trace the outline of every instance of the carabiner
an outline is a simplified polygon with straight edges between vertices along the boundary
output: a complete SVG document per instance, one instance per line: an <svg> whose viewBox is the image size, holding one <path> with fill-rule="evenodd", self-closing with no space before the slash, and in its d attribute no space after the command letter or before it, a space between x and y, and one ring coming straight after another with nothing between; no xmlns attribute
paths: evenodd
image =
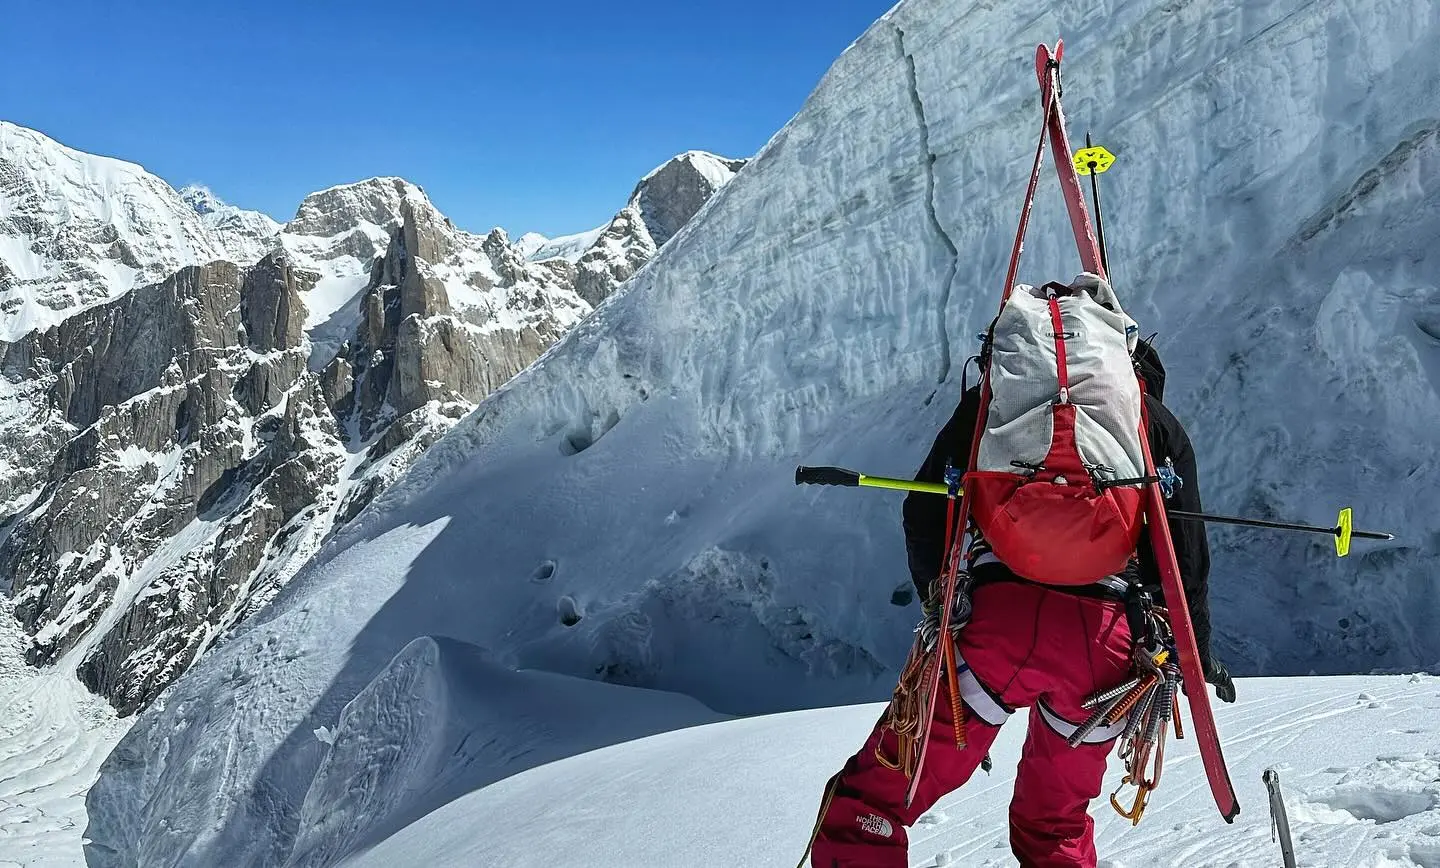
<svg viewBox="0 0 1440 868"><path fill-rule="evenodd" d="M1132 826L1137 826L1141 819L1147 806L1149 795L1152 789L1141 783L1136 784L1137 790L1135 800L1129 811L1125 810L1117 799L1120 791L1126 785L1132 782L1130 777L1126 776L1122 781L1121 787L1111 794L1110 801L1113 808L1119 815L1132 821Z"/></svg>

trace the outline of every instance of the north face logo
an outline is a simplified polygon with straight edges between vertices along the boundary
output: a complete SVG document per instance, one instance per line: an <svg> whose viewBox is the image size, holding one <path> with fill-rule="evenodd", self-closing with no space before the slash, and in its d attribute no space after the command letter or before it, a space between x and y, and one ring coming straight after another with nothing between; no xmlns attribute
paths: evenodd
<svg viewBox="0 0 1440 868"><path fill-rule="evenodd" d="M893 828L889 820L874 814L858 816L857 822L864 831L879 836L887 838L891 837L893 833Z"/></svg>

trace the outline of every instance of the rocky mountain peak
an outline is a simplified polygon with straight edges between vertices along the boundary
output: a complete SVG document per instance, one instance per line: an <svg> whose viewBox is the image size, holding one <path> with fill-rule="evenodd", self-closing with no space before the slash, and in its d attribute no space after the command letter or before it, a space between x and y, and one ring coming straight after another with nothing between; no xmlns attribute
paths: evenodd
<svg viewBox="0 0 1440 868"><path fill-rule="evenodd" d="M229 260L241 265L249 265L270 253L278 244L277 236L282 225L264 213L240 208L225 202L204 185L191 184L178 191L181 198L200 218L226 252Z"/></svg>
<svg viewBox="0 0 1440 868"><path fill-rule="evenodd" d="M109 300L137 286L163 279L185 265L232 258L223 242L170 186L134 163L79 152L28 128L0 121L0 340L12 341L37 328L58 324L73 313Z"/></svg>
<svg viewBox="0 0 1440 868"><path fill-rule="evenodd" d="M392 223L401 212L402 203L408 200L422 200L428 205L428 200L420 188L400 178L390 177L377 177L358 182L335 186L311 194L302 201L294 217L284 228L289 233L298 235L331 236L344 233L361 224L384 226Z"/></svg>
<svg viewBox="0 0 1440 868"><path fill-rule="evenodd" d="M206 186L193 184L183 187L178 191L181 197L197 214L204 215L215 213L225 207L225 203L221 200Z"/></svg>
<svg viewBox="0 0 1440 868"><path fill-rule="evenodd" d="M662 246L688 222L720 187L724 186L745 164L745 160L729 159L702 151L689 151L672 158L640 181L631 197L632 203L638 204L642 218L656 246Z"/></svg>

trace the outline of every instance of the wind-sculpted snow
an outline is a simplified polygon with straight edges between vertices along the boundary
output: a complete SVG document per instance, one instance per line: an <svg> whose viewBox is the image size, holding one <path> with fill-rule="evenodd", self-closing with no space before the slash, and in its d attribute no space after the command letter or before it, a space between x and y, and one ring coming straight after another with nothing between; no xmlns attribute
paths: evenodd
<svg viewBox="0 0 1440 868"><path fill-rule="evenodd" d="M421 637L409 643L345 709L334 732L316 733L329 746L300 813L300 834L287 865L326 865L386 838L403 825L479 787L589 745L604 745L717 719L716 715L688 697L650 692L534 672L517 673L489 662L481 649L452 640ZM375 826L370 818L389 817L388 825ZM339 813L333 809L343 803L356 809Z"/></svg>
<svg viewBox="0 0 1440 868"><path fill-rule="evenodd" d="M324 756L315 739L415 636L448 636L486 648L496 663L684 693L725 714L884 698L903 659L915 616L892 591L907 579L895 495L792 486L794 465L839 463L884 476L911 473L954 406L975 335L993 316L1039 122L1032 46L1066 35L1066 107L1078 140L1089 127L1122 161L1105 176L1110 260L1128 311L1159 339L1171 375L1165 396L1194 436L1206 502L1213 510L1329 524L1338 505L1400 539L1335 560L1328 538L1213 529L1216 652L1238 672L1293 673L1429 667L1440 660L1436 588L1440 518L1427 507L1438 484L1440 332L1440 119L1428 108L1440 83L1440 8L1433 3L1324 0L1225 7L1189 2L1066 3L1041 15L1029 4L960 5L939 0L909 0L880 21L837 62L798 116L622 289L536 363L484 402L298 577L263 617L204 661L136 725L91 796L95 864L243 864L255 855L288 853L332 798L305 801ZM1070 278L1078 267L1054 182L1042 188L1021 279ZM393 808L375 802L360 820L385 824ZM269 648L304 644L279 668Z"/></svg>
<svg viewBox="0 0 1440 868"><path fill-rule="evenodd" d="M429 868L682 865L709 868L794 865L804 850L827 779L867 734L882 707L857 705L732 721L647 738L536 768L471 793L412 823L345 865L360 868L415 864ZM1138 827L1117 815L1103 797L1093 806L1101 868L1232 868L1282 865L1280 846L1273 839L1262 772L1273 767L1279 772L1300 866L1391 868L1434 868L1440 864L1440 795L1435 678L1373 677L1241 679L1238 689L1249 705L1220 707L1219 724L1235 746L1231 765L1244 809L1234 825L1226 825L1214 810L1191 739L1169 742L1162 782ZM926 812L910 832L910 864L917 867L1009 868L1015 865L1007 840L1007 810L1026 725L1023 718L1008 723L991 750L995 768ZM1103 793L1121 788L1121 764L1113 763ZM501 823L476 823L490 817L505 817Z"/></svg>

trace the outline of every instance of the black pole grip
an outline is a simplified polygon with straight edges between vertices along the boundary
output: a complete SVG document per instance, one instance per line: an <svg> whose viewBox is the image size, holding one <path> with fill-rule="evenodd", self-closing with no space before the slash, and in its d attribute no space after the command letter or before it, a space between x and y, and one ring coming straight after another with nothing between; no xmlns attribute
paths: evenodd
<svg viewBox="0 0 1440 868"><path fill-rule="evenodd" d="M800 466L796 468L795 481L797 485L808 484L825 485L856 486L860 485L861 474L855 471L833 466L825 467L814 467Z"/></svg>

